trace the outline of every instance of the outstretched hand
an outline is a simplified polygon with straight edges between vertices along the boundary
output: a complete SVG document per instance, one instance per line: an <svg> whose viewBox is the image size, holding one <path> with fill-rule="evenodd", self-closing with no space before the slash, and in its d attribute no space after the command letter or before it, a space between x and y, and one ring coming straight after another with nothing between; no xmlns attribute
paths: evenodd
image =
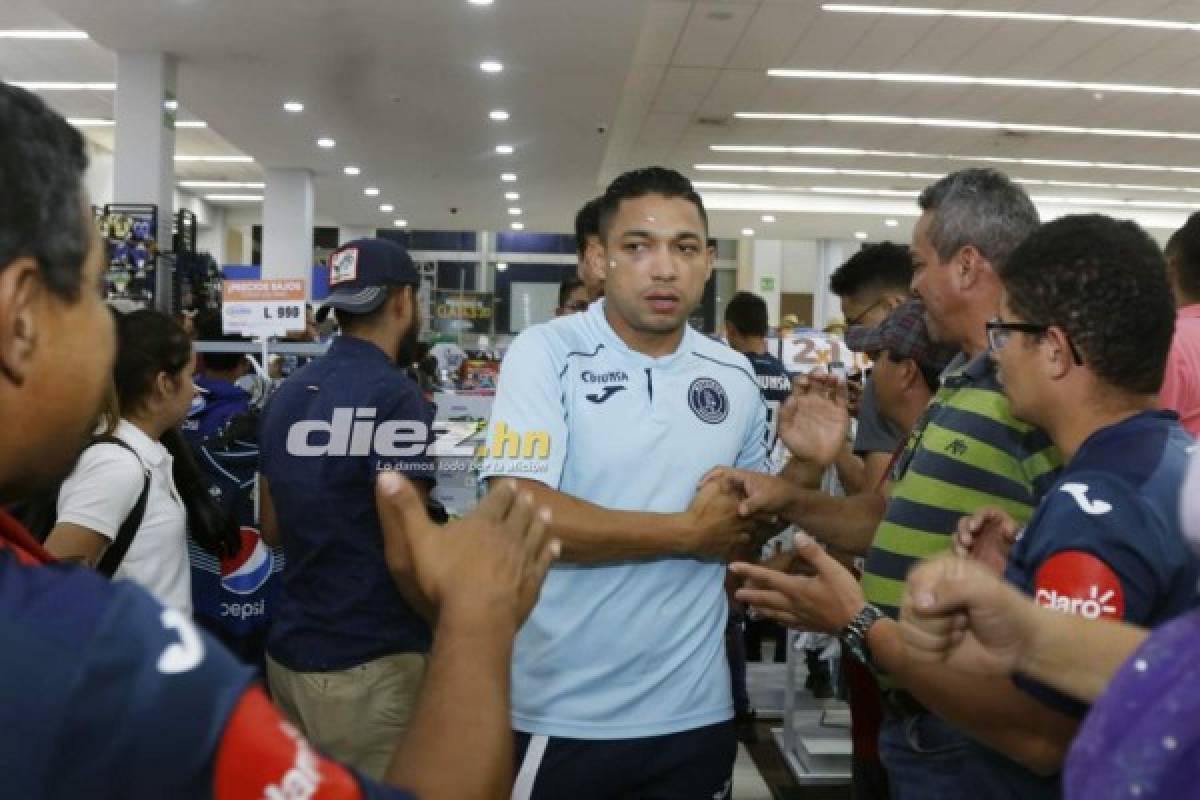
<svg viewBox="0 0 1200 800"><path fill-rule="evenodd" d="M517 629L532 611L549 567L562 550L559 542L546 534L551 515L548 509L536 509L530 493L517 491L515 480L500 480L469 516L441 527L430 521L422 500L409 481L394 473L384 472L376 481L376 500L382 527L403 533L386 538L407 543L409 575L400 576L412 581L441 617L451 616L490 621Z"/></svg>

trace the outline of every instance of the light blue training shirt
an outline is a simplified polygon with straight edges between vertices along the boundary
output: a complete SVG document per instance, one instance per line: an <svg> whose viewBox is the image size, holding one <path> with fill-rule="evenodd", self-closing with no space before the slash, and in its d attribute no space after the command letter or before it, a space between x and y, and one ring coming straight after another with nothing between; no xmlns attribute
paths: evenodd
<svg viewBox="0 0 1200 800"><path fill-rule="evenodd" d="M512 476L534 480L609 510L680 513L690 505L702 475L715 466L766 470L766 409L748 358L688 327L676 353L656 359L632 350L612 331L600 300L586 311L531 327L516 338L503 361L481 472L482 477ZM686 731L732 719L731 687L723 640L728 605L723 587L726 566L719 561L677 557L596 565L558 563L551 569L535 610L517 637L513 668L513 723L516 730L532 734L575 739L631 739ZM496 431L510 433L506 443Z"/></svg>

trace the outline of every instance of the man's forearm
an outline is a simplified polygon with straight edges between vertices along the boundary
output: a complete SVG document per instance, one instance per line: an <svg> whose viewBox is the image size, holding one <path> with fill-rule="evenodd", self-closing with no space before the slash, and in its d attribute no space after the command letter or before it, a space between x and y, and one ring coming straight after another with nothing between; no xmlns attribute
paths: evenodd
<svg viewBox="0 0 1200 800"><path fill-rule="evenodd" d="M512 786L513 752L509 699L512 644L515 631L501 624L458 624L454 619L442 618L436 628L430 662L412 720L393 757L387 773L387 782L424 798L508 797ZM464 753L469 755L469 763L464 765Z"/></svg>
<svg viewBox="0 0 1200 800"><path fill-rule="evenodd" d="M858 494L863 491L865 478L864 461L853 453L852 444L848 441L839 452L834 464L840 482L848 495Z"/></svg>
<svg viewBox="0 0 1200 800"><path fill-rule="evenodd" d="M1078 729L1078 721L1048 707L1014 685L1010 678L983 678L962 673L937 664L909 661L905 652L898 625L889 618L878 622L869 630L868 643L874 661L927 708L959 730L1040 774L1049 775L1059 771L1070 743Z"/></svg>
<svg viewBox="0 0 1200 800"><path fill-rule="evenodd" d="M682 514L639 512L610 510L555 490L537 481L518 479L520 489L532 493L536 505L550 509L553 518L548 533L562 542L561 562L590 563L649 559L685 555L683 543L687 532L682 529Z"/></svg>
<svg viewBox="0 0 1200 800"><path fill-rule="evenodd" d="M1028 653L1017 669L1021 673L1087 703L1094 702L1105 690L1120 667L1150 635L1148 631L1125 623L1103 620L1090 620L1040 607L1035 609L1036 628Z"/></svg>
<svg viewBox="0 0 1200 800"><path fill-rule="evenodd" d="M791 491L791 500L782 515L823 543L854 555L865 555L870 547L886 506L886 500L873 492L845 497L834 497L821 492L793 487Z"/></svg>

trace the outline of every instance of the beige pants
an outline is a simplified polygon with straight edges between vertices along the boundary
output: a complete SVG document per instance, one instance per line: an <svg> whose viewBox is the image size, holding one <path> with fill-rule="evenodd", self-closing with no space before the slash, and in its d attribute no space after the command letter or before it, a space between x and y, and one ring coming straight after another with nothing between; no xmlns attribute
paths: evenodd
<svg viewBox="0 0 1200 800"><path fill-rule="evenodd" d="M426 668L426 656L419 654L398 654L380 658L346 670L321 673L294 672L267 657L267 671L269 686L275 701L290 721L326 754L377 780L382 778L400 739L412 717Z"/></svg>

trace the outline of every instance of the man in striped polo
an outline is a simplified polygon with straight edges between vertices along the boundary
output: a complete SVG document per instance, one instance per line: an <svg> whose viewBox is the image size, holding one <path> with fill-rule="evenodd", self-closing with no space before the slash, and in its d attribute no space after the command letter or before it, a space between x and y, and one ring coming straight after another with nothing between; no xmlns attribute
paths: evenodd
<svg viewBox="0 0 1200 800"><path fill-rule="evenodd" d="M1044 433L1014 418L987 353L986 322L998 313L1003 292L997 273L1013 251L1039 224L1036 210L1025 192L996 170L972 169L950 174L925 190L917 201L923 213L914 231L914 289L924 302L931 337L962 350L943 375L943 384L893 466L891 494L868 556L861 588L848 571L820 573L812 578L788 576L748 565L734 565L734 572L751 580L737 597L793 627L839 633L848 652L874 669L879 677L887 708L879 744L894 800L962 798L967 761L978 754L960 730L1026 764L1047 764L1070 720L1030 698L1007 680L990 683L922 665L909 670L903 655L896 618L908 569L920 559L948 550L959 519L985 505L1002 508L1023 525L1056 475L1061 459ZM747 512L802 516L792 489L755 479L744 482ZM802 536L796 548L801 558L817 559L818 545ZM810 525L808 530L819 539L823 531Z"/></svg>

